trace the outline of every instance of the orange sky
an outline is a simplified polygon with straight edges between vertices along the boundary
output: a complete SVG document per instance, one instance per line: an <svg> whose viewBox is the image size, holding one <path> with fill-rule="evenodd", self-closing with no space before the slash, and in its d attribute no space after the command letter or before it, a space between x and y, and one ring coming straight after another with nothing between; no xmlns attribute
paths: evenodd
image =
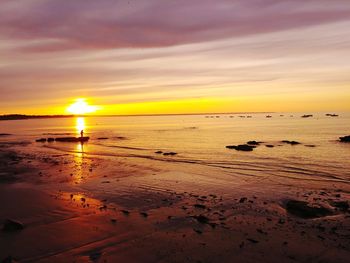
<svg viewBox="0 0 350 263"><path fill-rule="evenodd" d="M0 114L20 113L27 114L67 114L67 107L78 98L85 98L89 104L98 106L97 114L150 114L267 111L350 111L350 2L343 0L327 1L323 0L307 1L286 0L244 1L181 0L177 1L143 0L136 1L80 0L65 2L50 0L37 1L29 0L20 3L4 0L0 7Z"/></svg>

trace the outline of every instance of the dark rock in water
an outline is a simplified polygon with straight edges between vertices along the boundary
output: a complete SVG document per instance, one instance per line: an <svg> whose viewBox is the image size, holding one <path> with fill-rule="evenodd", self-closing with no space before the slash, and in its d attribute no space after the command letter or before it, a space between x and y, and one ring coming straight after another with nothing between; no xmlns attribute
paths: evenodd
<svg viewBox="0 0 350 263"><path fill-rule="evenodd" d="M12 134L4 133L0 133L0 136L10 136Z"/></svg>
<svg viewBox="0 0 350 263"><path fill-rule="evenodd" d="M3 225L2 231L7 232L14 232L19 231L23 229L24 229L24 225L21 223L17 221L9 219L5 220L5 221Z"/></svg>
<svg viewBox="0 0 350 263"><path fill-rule="evenodd" d="M331 201L330 204L334 207L338 208L340 210L345 212L348 211L350 207L348 202L346 201Z"/></svg>
<svg viewBox="0 0 350 263"><path fill-rule="evenodd" d="M47 141L46 138L39 138L41 139L37 139L36 142L46 142Z"/></svg>
<svg viewBox="0 0 350 263"><path fill-rule="evenodd" d="M105 137L100 137L96 139L101 140L106 140L110 138Z"/></svg>
<svg viewBox="0 0 350 263"><path fill-rule="evenodd" d="M193 216L193 218L197 220L199 223L206 224L209 222L209 218L205 216L201 215L197 216Z"/></svg>
<svg viewBox="0 0 350 263"><path fill-rule="evenodd" d="M19 262L15 260L12 256L9 256L7 257L0 262L2 263L15 263Z"/></svg>
<svg viewBox="0 0 350 263"><path fill-rule="evenodd" d="M314 116L311 114L306 114L300 117L305 118L309 118Z"/></svg>
<svg viewBox="0 0 350 263"><path fill-rule="evenodd" d="M205 205L199 204L195 204L194 207L197 208L204 209L207 207Z"/></svg>
<svg viewBox="0 0 350 263"><path fill-rule="evenodd" d="M294 141L284 140L280 142L292 145L297 145L301 143L296 141Z"/></svg>
<svg viewBox="0 0 350 263"><path fill-rule="evenodd" d="M121 136L117 136L113 138L121 140L125 140L128 138Z"/></svg>
<svg viewBox="0 0 350 263"><path fill-rule="evenodd" d="M173 156L178 154L175 152L167 152L162 154L165 156Z"/></svg>
<svg viewBox="0 0 350 263"><path fill-rule="evenodd" d="M252 145L243 144L245 145L236 145L238 146L230 145L225 147L229 149L234 149L238 151L253 151L253 149L257 147L253 146L250 146Z"/></svg>
<svg viewBox="0 0 350 263"><path fill-rule="evenodd" d="M247 144L250 145L260 145L260 142L258 142L254 140L252 141L248 141Z"/></svg>
<svg viewBox="0 0 350 263"><path fill-rule="evenodd" d="M242 197L241 199L240 197L239 203L243 203L248 199L246 197Z"/></svg>
<svg viewBox="0 0 350 263"><path fill-rule="evenodd" d="M140 216L141 215L146 218L147 216L148 218L148 214L145 212L140 212Z"/></svg>
<svg viewBox="0 0 350 263"><path fill-rule="evenodd" d="M334 114L325 114L326 116L333 117L338 117L340 115Z"/></svg>
<svg viewBox="0 0 350 263"><path fill-rule="evenodd" d="M350 135L347 136L339 137L340 142L350 142Z"/></svg>
<svg viewBox="0 0 350 263"><path fill-rule="evenodd" d="M202 234L203 232L201 230L197 229L192 229L198 234Z"/></svg>
<svg viewBox="0 0 350 263"><path fill-rule="evenodd" d="M59 137L61 138L56 138L55 141L58 142L85 142L89 140L89 137Z"/></svg>
<svg viewBox="0 0 350 263"><path fill-rule="evenodd" d="M6 173L1 173L0 180L0 184L5 183L13 183L20 179L15 175L13 173L9 173L5 172Z"/></svg>
<svg viewBox="0 0 350 263"><path fill-rule="evenodd" d="M326 208L321 206L319 207L315 207L309 206L307 202L303 201L293 200L289 200L286 204L286 208L287 212L293 215L306 219L322 217L330 215L334 214L333 213L332 211Z"/></svg>
<svg viewBox="0 0 350 263"><path fill-rule="evenodd" d="M131 213L129 211L125 210L121 210L122 213L126 215L129 215Z"/></svg>
<svg viewBox="0 0 350 263"><path fill-rule="evenodd" d="M315 145L304 145L305 147L309 147L313 148L317 146Z"/></svg>
<svg viewBox="0 0 350 263"><path fill-rule="evenodd" d="M102 256L102 253L100 252L94 252L89 255L90 260L94 262L98 262L99 261L101 256Z"/></svg>
<svg viewBox="0 0 350 263"><path fill-rule="evenodd" d="M154 153L158 154L162 154L164 152L160 151L157 151Z"/></svg>
<svg viewBox="0 0 350 263"><path fill-rule="evenodd" d="M53 138L49 138L48 137L47 142L54 142L56 140Z"/></svg>
<svg viewBox="0 0 350 263"><path fill-rule="evenodd" d="M273 148L275 146L273 145L269 145L271 144L267 145L264 145L269 148Z"/></svg>
<svg viewBox="0 0 350 263"><path fill-rule="evenodd" d="M247 238L248 242L249 240L250 242L255 244L259 242L259 241L256 240L251 238Z"/></svg>

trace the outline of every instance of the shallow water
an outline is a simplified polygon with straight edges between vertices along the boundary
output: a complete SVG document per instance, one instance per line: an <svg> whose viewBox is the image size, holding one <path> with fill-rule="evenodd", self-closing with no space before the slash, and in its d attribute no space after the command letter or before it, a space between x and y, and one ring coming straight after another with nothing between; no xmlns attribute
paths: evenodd
<svg viewBox="0 0 350 263"><path fill-rule="evenodd" d="M172 163L180 167L182 163L195 165L204 171L209 167L213 169L218 169L218 174L224 172L232 175L232 181L235 175L246 176L267 176L271 178L293 178L299 180L327 181L334 182L338 181L348 182L350 178L350 144L337 142L338 137L350 134L350 113L340 113L340 117L328 117L323 113L315 113L313 118L301 118L302 114L288 113L279 114L274 113L271 118L266 118L266 114L249 114L250 118L245 114L161 116L101 117L24 120L0 122L0 133L9 133L14 135L1 137L0 142L18 142L27 141L32 143L26 149L33 152L50 148L60 151L99 156L107 156L111 159L119 157L137 157L144 163L159 161L165 165ZM84 144L55 142L51 143L34 143L35 139L43 137L79 136L82 129L91 138L89 142ZM226 145L242 144L250 140L265 142L251 152L242 152L226 149ZM302 144L293 146L281 143L282 140L296 140ZM154 152L159 150L166 152L177 152L177 156L164 156ZM264 144L273 144L275 148L268 148ZM105 140L99 140L98 137L109 137ZM308 148L307 145L316 145Z"/></svg>

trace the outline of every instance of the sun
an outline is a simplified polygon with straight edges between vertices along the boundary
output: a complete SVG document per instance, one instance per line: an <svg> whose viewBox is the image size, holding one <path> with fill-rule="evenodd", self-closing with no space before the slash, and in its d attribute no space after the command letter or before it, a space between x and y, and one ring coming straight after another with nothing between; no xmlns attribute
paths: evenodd
<svg viewBox="0 0 350 263"><path fill-rule="evenodd" d="M98 108L97 106L93 106L88 104L85 100L86 99L77 99L75 103L71 104L67 109L67 111L73 114L78 115L90 113L95 112Z"/></svg>

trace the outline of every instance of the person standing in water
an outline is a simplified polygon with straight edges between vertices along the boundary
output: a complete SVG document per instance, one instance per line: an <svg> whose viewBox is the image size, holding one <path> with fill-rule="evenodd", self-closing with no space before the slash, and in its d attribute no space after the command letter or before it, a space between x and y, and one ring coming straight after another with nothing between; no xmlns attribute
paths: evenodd
<svg viewBox="0 0 350 263"><path fill-rule="evenodd" d="M81 138L83 138L84 132L82 129L80 133L81 134Z"/></svg>

